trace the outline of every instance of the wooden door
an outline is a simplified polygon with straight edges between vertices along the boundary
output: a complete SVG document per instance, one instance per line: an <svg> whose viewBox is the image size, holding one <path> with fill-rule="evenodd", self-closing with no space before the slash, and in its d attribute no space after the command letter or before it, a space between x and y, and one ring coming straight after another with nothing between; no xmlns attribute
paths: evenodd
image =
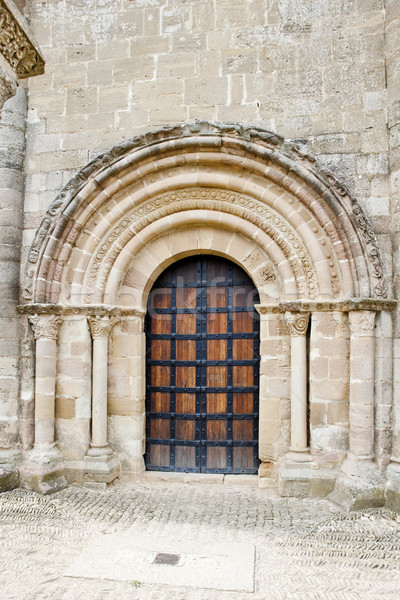
<svg viewBox="0 0 400 600"><path fill-rule="evenodd" d="M149 297L146 325L147 342L146 363L146 465L148 470L220 473L256 473L258 468L258 435L259 319L253 305L259 301L255 287L243 270L227 260L215 257L199 256L180 261L165 271L155 283Z"/></svg>

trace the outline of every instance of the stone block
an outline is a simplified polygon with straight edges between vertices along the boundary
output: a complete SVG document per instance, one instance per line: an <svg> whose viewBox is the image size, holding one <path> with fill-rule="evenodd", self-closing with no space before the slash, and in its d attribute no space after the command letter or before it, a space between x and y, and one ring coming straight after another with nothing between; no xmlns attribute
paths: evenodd
<svg viewBox="0 0 400 600"><path fill-rule="evenodd" d="M59 491L67 486L67 481L64 475L64 468L62 464L57 464L39 465L28 463L24 463L19 469L20 483L22 488L36 492L40 494L47 495Z"/></svg>
<svg viewBox="0 0 400 600"><path fill-rule="evenodd" d="M105 456L87 456L84 458L83 479L84 484L100 483L101 484L109 484L120 475L120 463L117 456L113 453Z"/></svg>
<svg viewBox="0 0 400 600"><path fill-rule="evenodd" d="M12 466L0 465L0 492L11 490L17 488L19 485L19 481L18 472L16 468Z"/></svg>
<svg viewBox="0 0 400 600"><path fill-rule="evenodd" d="M131 58L126 58L113 61L113 82L117 84L128 83L132 83L136 81L141 81L150 79L154 79L154 74L155 66L154 57L152 56L138 57L134 56Z"/></svg>

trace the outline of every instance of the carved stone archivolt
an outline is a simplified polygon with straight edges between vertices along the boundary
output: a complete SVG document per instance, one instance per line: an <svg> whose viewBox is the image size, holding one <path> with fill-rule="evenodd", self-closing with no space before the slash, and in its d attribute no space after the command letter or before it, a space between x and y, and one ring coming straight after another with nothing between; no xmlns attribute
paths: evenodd
<svg viewBox="0 0 400 600"><path fill-rule="evenodd" d="M97 289L105 285L119 252L137 232L140 223L144 231L153 221L178 211L206 208L224 214L244 215L261 232L271 236L284 255L296 282L299 297L315 300L321 297L386 297L386 287L379 250L374 234L360 205L344 186L301 147L287 143L275 134L258 129L206 123L198 123L181 127L168 128L124 142L98 157L78 173L63 189L49 208L32 244L25 286L25 300L40 302L56 301L65 269L69 269L67 248L83 248L83 256L95 256L91 264L85 264L84 277L89 289L94 284ZM85 252L80 232L94 227L95 219L102 218L108 202L125 206L122 221L113 223L101 244ZM55 230L58 243L46 254L50 237ZM137 198L128 200L130 183L135 186ZM292 209L280 214L282 204L292 201ZM171 189L171 176L179 180L178 191ZM219 198L211 199L211 187L219 188ZM50 277L46 274L50 263L56 266ZM223 189L228 180L234 187ZM159 191L150 196L152 186ZM111 219L120 218L118 210ZM197 189L190 190L190 180ZM183 192L190 194L186 199L181 196ZM219 178L219 184L211 183Z"/></svg>
<svg viewBox="0 0 400 600"><path fill-rule="evenodd" d="M253 224L261 231L266 233L275 241L289 261L299 285L299 295L313 299L318 295L318 284L313 262L303 242L290 225L274 210L246 195L219 189L187 188L166 193L158 196L150 201L141 204L128 214L124 216L102 242L89 267L85 288L87 292L84 302L91 303L95 289L102 289L109 273L122 248L136 235L140 234L146 227L164 217L181 212L200 209L235 215ZM266 272L266 279L276 280L276 274L270 265ZM243 262L248 267L252 256L246 256Z"/></svg>
<svg viewBox="0 0 400 600"><path fill-rule="evenodd" d="M44 338L53 340L57 339L59 329L62 322L62 317L58 315L42 315L36 314L29 317L29 321L32 327L35 339Z"/></svg>

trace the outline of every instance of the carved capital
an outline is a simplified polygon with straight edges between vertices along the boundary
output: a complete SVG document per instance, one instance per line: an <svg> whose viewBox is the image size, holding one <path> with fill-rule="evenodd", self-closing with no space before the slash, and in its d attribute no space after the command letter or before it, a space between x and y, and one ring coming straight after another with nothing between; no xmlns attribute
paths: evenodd
<svg viewBox="0 0 400 600"><path fill-rule="evenodd" d="M285 312L284 316L287 324L289 328L291 336L304 336L306 333L309 321L309 313L303 313Z"/></svg>
<svg viewBox="0 0 400 600"><path fill-rule="evenodd" d="M29 321L32 327L35 339L44 338L55 340L57 339L59 328L62 322L62 317L58 315L40 315L36 314L29 317Z"/></svg>
<svg viewBox="0 0 400 600"><path fill-rule="evenodd" d="M116 322L115 318L107 316L89 316L88 320L92 336L93 339L100 338L108 338L111 331Z"/></svg>
<svg viewBox="0 0 400 600"><path fill-rule="evenodd" d="M370 337L374 335L374 331L375 317L376 313L372 311L363 310L359 311L354 311L349 313L349 322L350 332L352 337Z"/></svg>
<svg viewBox="0 0 400 600"><path fill-rule="evenodd" d="M44 60L38 49L24 17L19 12L13 3L4 0L0 0L0 52L16 74L18 78L26 78L44 73Z"/></svg>

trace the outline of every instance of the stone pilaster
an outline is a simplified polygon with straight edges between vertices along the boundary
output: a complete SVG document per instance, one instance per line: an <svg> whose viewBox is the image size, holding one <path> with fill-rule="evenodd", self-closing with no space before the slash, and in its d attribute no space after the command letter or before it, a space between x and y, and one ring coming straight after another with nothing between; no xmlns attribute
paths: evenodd
<svg viewBox="0 0 400 600"><path fill-rule="evenodd" d="M63 318L56 315L34 315L29 318L33 331L35 340L35 434L34 448L29 454L28 460L20 470L21 480L23 487L45 494L59 490L66 485L61 455L56 446L55 437L55 398L56 376L57 336Z"/></svg>
<svg viewBox="0 0 400 600"><path fill-rule="evenodd" d="M343 473L339 476L335 488L329 498L347 509L357 509L384 505L384 492L383 479L374 461L374 411L375 407L374 396L375 372L375 338L374 329L376 312L363 310L349 313L350 339L350 369L349 414L350 431L349 442L349 452L342 469Z"/></svg>
<svg viewBox="0 0 400 600"><path fill-rule="evenodd" d="M108 444L107 429L107 413L108 395L107 391L108 381L108 342L110 333L115 323L114 319L107 316L94 316L88 318L90 328L93 340L92 369L92 436L89 450L85 458L84 481L104 487L119 475L120 467L118 459Z"/></svg>

